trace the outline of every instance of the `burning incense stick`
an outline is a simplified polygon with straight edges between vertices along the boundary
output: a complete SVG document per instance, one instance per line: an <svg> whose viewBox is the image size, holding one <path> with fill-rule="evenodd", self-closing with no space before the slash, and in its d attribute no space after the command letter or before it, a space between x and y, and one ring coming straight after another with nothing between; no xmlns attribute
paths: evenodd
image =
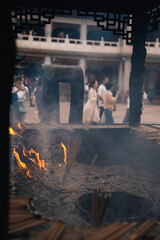
<svg viewBox="0 0 160 240"><path fill-rule="evenodd" d="M65 168L62 180L63 183L64 181L68 175L70 171L72 165L79 150L81 142L81 140L73 139L72 139L68 149L68 155L67 164Z"/></svg>

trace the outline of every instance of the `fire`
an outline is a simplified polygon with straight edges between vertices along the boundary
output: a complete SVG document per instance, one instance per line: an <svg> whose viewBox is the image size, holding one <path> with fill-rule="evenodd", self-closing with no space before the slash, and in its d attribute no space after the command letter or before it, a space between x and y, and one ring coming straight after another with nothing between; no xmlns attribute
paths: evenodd
<svg viewBox="0 0 160 240"><path fill-rule="evenodd" d="M24 170L26 170L26 174L30 179L31 177L29 170L27 170L27 168L26 164L21 161L19 156L18 151L17 153L14 147L13 150L13 157L14 155L17 160L17 162L18 166Z"/></svg>
<svg viewBox="0 0 160 240"><path fill-rule="evenodd" d="M44 160L39 160L41 161L41 165L43 169L47 171L48 170L45 166Z"/></svg>
<svg viewBox="0 0 160 240"><path fill-rule="evenodd" d="M20 123L20 121L17 125L19 128L20 129L22 130Z"/></svg>
<svg viewBox="0 0 160 240"><path fill-rule="evenodd" d="M47 171L47 167L46 169L44 160L40 160L39 155L40 154L37 152L32 148L31 147L30 151L28 151L29 154L28 156L26 152L28 152L27 151L25 147L23 147L23 155L33 162L33 163L38 165L40 168L41 169L42 168ZM37 159L37 163L36 160L33 158L29 157L29 156L30 155L30 157L33 152L36 156Z"/></svg>
<svg viewBox="0 0 160 240"><path fill-rule="evenodd" d="M31 177L29 169L26 173L26 174L30 179Z"/></svg>
<svg viewBox="0 0 160 240"><path fill-rule="evenodd" d="M13 150L13 157L14 155L17 160L17 164L23 169L27 169L26 164L21 161L19 155L16 151L14 147Z"/></svg>
<svg viewBox="0 0 160 240"><path fill-rule="evenodd" d="M47 171L47 170L45 166L44 160L40 160L39 155L38 151L37 153L32 147L29 152L30 156L32 152L33 153L37 156L36 157L38 162L36 163L39 165L40 169L42 168ZM33 159L34 158L31 159L32 158L29 158L33 161L32 159ZM34 160L35 160L36 159L34 159Z"/></svg>
<svg viewBox="0 0 160 240"><path fill-rule="evenodd" d="M25 147L23 147L23 155L33 162L34 163L36 163L36 160L33 158L31 158L28 156L31 155L31 154L30 150L28 153L30 154L28 155L26 153L27 151Z"/></svg>
<svg viewBox="0 0 160 240"><path fill-rule="evenodd" d="M9 134L12 135L16 135L20 136L18 133L14 131L12 127L9 127Z"/></svg>
<svg viewBox="0 0 160 240"><path fill-rule="evenodd" d="M67 149L63 143L61 143L61 147L63 148L64 152L64 163L67 164Z"/></svg>
<svg viewBox="0 0 160 240"><path fill-rule="evenodd" d="M40 168L41 171L42 167L45 171L49 170L45 167L48 166L45 162L45 161L40 159L39 154L40 153L36 152L32 147L29 152L28 150L27 150L22 141L18 138L17 139L23 146L23 155L29 159L27 160L31 160L34 164ZM27 167L25 163L21 161L20 157L18 153L18 151L17 153L14 147L13 149L13 156L16 158L18 166L22 169L26 171L26 175L30 178L31 178L30 171ZM9 127L9 133L10 135L19 136L21 137L18 133L14 131L12 127ZM16 125L20 128L18 129L22 129L20 123L17 124L19 125ZM34 159L32 155L33 152L35 155Z"/></svg>

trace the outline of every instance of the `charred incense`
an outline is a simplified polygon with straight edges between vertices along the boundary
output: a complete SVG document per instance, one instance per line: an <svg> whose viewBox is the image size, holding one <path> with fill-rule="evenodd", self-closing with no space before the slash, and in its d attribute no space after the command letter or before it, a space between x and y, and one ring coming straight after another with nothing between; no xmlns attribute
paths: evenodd
<svg viewBox="0 0 160 240"><path fill-rule="evenodd" d="M86 179L87 180L90 178L92 171L93 166L97 158L98 153L97 155L96 153L91 164L89 171L89 173Z"/></svg>
<svg viewBox="0 0 160 240"><path fill-rule="evenodd" d="M95 223L95 213L96 209L95 211L96 200L96 196L97 190L95 189L93 189L92 194L92 224L94 227Z"/></svg>
<svg viewBox="0 0 160 240"><path fill-rule="evenodd" d="M100 196L100 189L93 189L92 196L92 225L96 227L101 225L104 215L106 209L109 202L109 198L108 196L102 200L102 198ZM100 210L100 205L102 206Z"/></svg>
<svg viewBox="0 0 160 240"><path fill-rule="evenodd" d="M64 189L67 191L74 189L76 187L77 187L86 181L86 179L82 179L76 182L71 184Z"/></svg>
<svg viewBox="0 0 160 240"><path fill-rule="evenodd" d="M101 199L100 198L100 190L99 188L96 195L96 199L95 212L95 221L98 217L98 213ZM97 224L96 221L95 224Z"/></svg>
<svg viewBox="0 0 160 240"><path fill-rule="evenodd" d="M104 198L102 205L101 211L99 212L98 217L98 221L96 222L98 226L100 226L102 222L106 208L107 208L109 202L109 198L107 195L107 198Z"/></svg>

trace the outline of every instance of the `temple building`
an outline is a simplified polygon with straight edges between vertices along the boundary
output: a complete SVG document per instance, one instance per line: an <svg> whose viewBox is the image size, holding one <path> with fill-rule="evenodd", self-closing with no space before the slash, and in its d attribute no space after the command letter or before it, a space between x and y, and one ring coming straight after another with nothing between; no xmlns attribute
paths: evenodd
<svg viewBox="0 0 160 240"><path fill-rule="evenodd" d="M114 35L112 31L103 31L91 17L81 17L73 14L71 17L66 15L62 16L57 15L54 19L52 19L50 24L46 24L45 27L35 27L25 30L21 33L17 34L16 44L17 48L17 54L20 56L25 56L26 61L30 62L37 61L43 64L77 65L81 66L84 74L84 79L85 83L93 79L97 79L100 83L104 76L108 76L113 83L115 88L120 90L120 101L124 102L124 94L129 88L129 79L131 68L131 63L132 45L127 45L125 40L120 37L122 36ZM149 96L152 91L152 103L160 104L160 44L159 39L160 35L160 31L155 31L147 34L146 48L147 54L145 65L144 82L144 90Z"/></svg>

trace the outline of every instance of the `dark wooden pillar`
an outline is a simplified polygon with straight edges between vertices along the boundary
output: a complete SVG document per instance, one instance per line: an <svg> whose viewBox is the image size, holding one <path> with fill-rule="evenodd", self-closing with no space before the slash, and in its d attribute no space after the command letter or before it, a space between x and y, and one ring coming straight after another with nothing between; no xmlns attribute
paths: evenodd
<svg viewBox="0 0 160 240"><path fill-rule="evenodd" d="M129 84L130 98L130 108L129 125L132 126L139 126L142 112L142 98L143 92L142 94L143 79L143 75L145 67L144 68L146 53L145 42L146 38L147 30L146 14L142 13L135 13L133 16L132 38L133 50L131 60L131 65L132 63L130 78Z"/></svg>
<svg viewBox="0 0 160 240"><path fill-rule="evenodd" d="M8 134L9 122L9 111L11 96L11 91L13 76L14 58L15 52L15 48L11 25L10 15L10 11L8 1L3 3L3 15L1 11L0 20L0 27L1 31L0 44L0 53L1 63L0 61L1 69L1 92L0 97L1 109L0 107L1 115L1 153L1 158L0 163L1 161L0 184L0 239L4 240L8 239L7 235L8 213L8 200L9 166L9 138Z"/></svg>

